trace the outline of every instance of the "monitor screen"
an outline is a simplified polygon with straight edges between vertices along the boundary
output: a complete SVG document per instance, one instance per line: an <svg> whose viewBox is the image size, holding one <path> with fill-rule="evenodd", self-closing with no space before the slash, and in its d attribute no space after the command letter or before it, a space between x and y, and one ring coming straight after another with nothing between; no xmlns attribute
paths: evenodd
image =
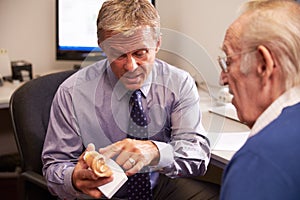
<svg viewBox="0 0 300 200"><path fill-rule="evenodd" d="M97 29L96 22L98 14L102 4L105 0L56 0L56 60L98 60L105 57L102 51L98 46L97 41ZM154 0L150 1L154 4Z"/></svg>

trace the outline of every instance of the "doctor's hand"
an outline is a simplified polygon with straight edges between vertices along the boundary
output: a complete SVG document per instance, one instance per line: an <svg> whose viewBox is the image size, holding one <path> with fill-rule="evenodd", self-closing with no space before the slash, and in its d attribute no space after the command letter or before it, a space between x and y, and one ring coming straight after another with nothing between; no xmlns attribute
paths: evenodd
<svg viewBox="0 0 300 200"><path fill-rule="evenodd" d="M115 143L104 148L99 149L99 152L108 158L116 157L116 162L126 170L126 175L130 176L137 173L145 166L152 165L158 165L160 155L157 147L152 141L148 140L137 140L128 138L121 141Z"/></svg>
<svg viewBox="0 0 300 200"><path fill-rule="evenodd" d="M112 181L114 177L107 177L103 178L99 177L91 170L90 170L88 166L84 160L83 157L86 151L90 151L95 150L95 149L94 145L89 144L86 150L79 158L78 162L75 167L73 171L72 178L72 182L75 189L84 193L94 198L99 198L103 195L102 194L98 188L99 186L104 185Z"/></svg>

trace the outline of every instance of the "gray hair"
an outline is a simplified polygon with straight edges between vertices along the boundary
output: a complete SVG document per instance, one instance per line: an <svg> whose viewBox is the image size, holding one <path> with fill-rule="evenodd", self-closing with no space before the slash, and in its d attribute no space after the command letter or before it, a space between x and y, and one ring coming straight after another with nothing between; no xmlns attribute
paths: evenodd
<svg viewBox="0 0 300 200"><path fill-rule="evenodd" d="M282 71L284 77L286 90L287 89L294 86L300 84L300 7L297 2L286 0L255 0L247 3L242 14L247 17L245 17L244 25L242 29L240 44L242 49L254 49L263 44L271 53L273 58ZM256 63L260 60L258 53L253 54L244 54L241 69L244 73L248 71L246 63Z"/></svg>
<svg viewBox="0 0 300 200"><path fill-rule="evenodd" d="M160 18L158 13L154 6L147 0L108 0L103 3L102 7L99 12L97 20L97 30L98 42L103 41L105 32L110 32L114 34L127 32L141 26L147 26L151 28L157 33L157 36L160 36L159 30L160 26Z"/></svg>

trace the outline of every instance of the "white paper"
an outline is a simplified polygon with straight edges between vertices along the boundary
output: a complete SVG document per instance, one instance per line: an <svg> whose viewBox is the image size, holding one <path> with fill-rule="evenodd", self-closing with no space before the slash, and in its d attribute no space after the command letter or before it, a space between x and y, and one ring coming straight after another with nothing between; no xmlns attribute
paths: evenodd
<svg viewBox="0 0 300 200"><path fill-rule="evenodd" d="M12 74L11 71L11 65L10 60L8 55L7 50L3 49L0 49L0 75L4 76L8 76Z"/></svg>
<svg viewBox="0 0 300 200"><path fill-rule="evenodd" d="M113 177L114 177L113 181L109 183L98 187L101 192L108 198L110 199L120 188L128 179L128 178L121 167L114 161L112 159L108 159L107 161L106 159L106 164L110 167L113 172Z"/></svg>
<svg viewBox="0 0 300 200"><path fill-rule="evenodd" d="M248 138L250 131L246 131L248 132L220 132L222 133L211 132L207 135L210 141L212 150L216 150L233 151L238 151L244 144Z"/></svg>
<svg viewBox="0 0 300 200"><path fill-rule="evenodd" d="M234 104L229 103L228 104L221 106L216 106L209 108L209 111L216 114L229 118L234 120L239 121L237 114L236 109L233 105Z"/></svg>

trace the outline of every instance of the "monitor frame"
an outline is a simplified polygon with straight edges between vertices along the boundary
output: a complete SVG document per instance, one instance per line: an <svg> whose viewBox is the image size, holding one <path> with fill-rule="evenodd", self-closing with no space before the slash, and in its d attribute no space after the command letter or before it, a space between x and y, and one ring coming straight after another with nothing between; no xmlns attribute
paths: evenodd
<svg viewBox="0 0 300 200"><path fill-rule="evenodd" d="M56 21L56 32L55 30L56 38L56 60L61 60L61 61L65 60L84 61L82 60L91 61L96 61L105 58L105 56L102 50L98 47L96 47L91 50L91 48L80 47L72 46L62 47L58 44L60 44L59 37L59 8L59 1L62 1L60 0L56 0L56 7L55 11ZM151 0L151 2L155 7L155 0Z"/></svg>

